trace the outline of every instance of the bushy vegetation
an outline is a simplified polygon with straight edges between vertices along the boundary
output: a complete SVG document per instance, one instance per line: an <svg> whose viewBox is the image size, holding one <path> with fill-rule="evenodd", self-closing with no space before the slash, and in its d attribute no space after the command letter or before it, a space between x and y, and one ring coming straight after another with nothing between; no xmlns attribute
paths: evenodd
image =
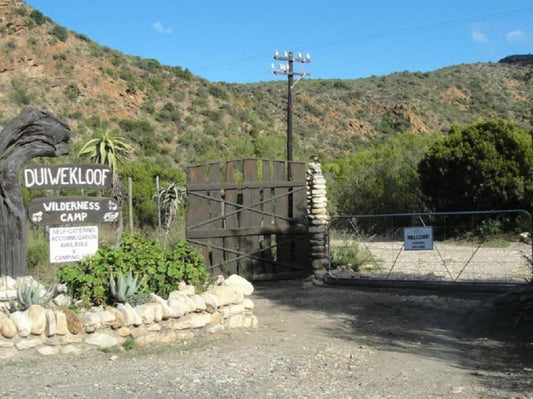
<svg viewBox="0 0 533 399"><path fill-rule="evenodd" d="M179 185L185 185L185 175L183 171L174 168L163 158L159 158L154 162L136 160L122 165L121 174L123 181L123 187L127 187L127 178L131 176L133 187L133 214L135 224L143 228L153 227L157 225L157 201L153 198L157 191L155 181L157 176L159 176L161 187L167 186L172 183Z"/></svg>
<svg viewBox="0 0 533 399"><path fill-rule="evenodd" d="M379 263L365 247L360 243L356 241L347 239L336 245L331 246L331 267L334 269L345 267L355 271L360 271L363 269L379 269Z"/></svg>
<svg viewBox="0 0 533 399"><path fill-rule="evenodd" d="M336 206L336 212L342 214L371 214L417 212L426 208L420 191L419 176L417 169L419 161L423 158L428 148L434 143L440 140L440 135L425 135L406 133L392 136L383 142L372 145L355 152L334 162L327 163L324 168L330 179L330 195Z"/></svg>
<svg viewBox="0 0 533 399"><path fill-rule="evenodd" d="M533 157L530 134L511 123L502 121L488 121L463 127L453 127L448 135L423 135L407 133L393 135L382 142L371 145L333 162L326 163L324 168L329 179L330 196L336 208L331 211L341 214L373 214L433 211L461 211L507 209L533 209Z"/></svg>
<svg viewBox="0 0 533 399"><path fill-rule="evenodd" d="M531 137L527 132L510 123L502 121L489 121L461 128L455 126L443 141L436 143L431 147L419 166L421 189L425 196L431 209L442 211L457 211L503 209L522 209L531 210L533 202L533 153L531 149Z"/></svg>
<svg viewBox="0 0 533 399"><path fill-rule="evenodd" d="M208 276L202 258L193 247L182 240L167 248L163 248L154 240L137 234L124 236L120 248L101 247L95 255L72 264L66 265L58 271L58 280L67 284L72 296L86 306L104 304L113 302L110 289L110 277L117 278L120 273L131 273L136 276L144 277L138 292L153 293L166 298L170 292L176 289L180 281L200 287L204 284Z"/></svg>
<svg viewBox="0 0 533 399"><path fill-rule="evenodd" d="M56 24L57 25L54 25L50 32L50 34L54 36L61 41L66 41L68 37L68 31L66 28Z"/></svg>

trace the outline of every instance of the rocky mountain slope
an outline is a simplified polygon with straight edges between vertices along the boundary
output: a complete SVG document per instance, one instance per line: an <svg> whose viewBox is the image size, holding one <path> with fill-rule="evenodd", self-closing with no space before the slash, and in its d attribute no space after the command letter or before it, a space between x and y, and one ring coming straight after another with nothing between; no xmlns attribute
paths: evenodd
<svg viewBox="0 0 533 399"><path fill-rule="evenodd" d="M30 106L48 110L68 123L73 131L73 161L77 150L95 129L115 130L135 146L137 158L163 160L170 166L184 167L188 164L246 157L285 158L286 82L280 81L251 84L212 83L191 73L185 67L166 67L155 60L126 55L116 50L101 46L83 34L70 31L18 0L0 0L0 127L4 126L24 108ZM531 64L506 62L450 66L433 72L403 72L354 80L302 80L297 86L294 103L295 159L307 161L310 154L318 154L323 158L333 158L386 135L404 131L424 132L445 131L453 124L466 124L490 118L504 118L525 126L529 125L533 97Z"/></svg>

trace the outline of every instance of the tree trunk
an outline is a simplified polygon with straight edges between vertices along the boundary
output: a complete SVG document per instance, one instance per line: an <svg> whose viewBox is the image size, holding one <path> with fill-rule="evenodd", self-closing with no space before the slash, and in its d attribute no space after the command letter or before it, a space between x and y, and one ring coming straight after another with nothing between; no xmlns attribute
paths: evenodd
<svg viewBox="0 0 533 399"><path fill-rule="evenodd" d="M68 153L68 143L70 139L70 128L48 113L34 109L26 109L1 131L0 136L0 275L8 275L14 277L28 275L26 232L26 215L19 176L20 169L29 160L36 157L56 157Z"/></svg>

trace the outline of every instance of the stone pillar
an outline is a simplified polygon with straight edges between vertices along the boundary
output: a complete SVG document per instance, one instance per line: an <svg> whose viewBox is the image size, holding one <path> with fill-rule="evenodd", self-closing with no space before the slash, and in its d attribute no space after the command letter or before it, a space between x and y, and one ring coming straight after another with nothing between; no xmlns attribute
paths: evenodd
<svg viewBox="0 0 533 399"><path fill-rule="evenodd" d="M328 263L327 254L327 236L329 217L327 210L327 201L326 182L323 176L320 164L317 157L313 156L306 173L307 191L307 208L309 224L309 236L311 263L314 272L318 274L325 271Z"/></svg>

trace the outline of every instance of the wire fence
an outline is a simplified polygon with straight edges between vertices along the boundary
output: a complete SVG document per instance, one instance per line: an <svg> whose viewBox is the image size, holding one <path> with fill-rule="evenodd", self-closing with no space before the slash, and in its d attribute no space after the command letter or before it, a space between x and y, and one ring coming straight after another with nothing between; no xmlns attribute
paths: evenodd
<svg viewBox="0 0 533 399"><path fill-rule="evenodd" d="M524 210L500 210L496 211L422 213L373 215L344 215L331 218L328 231L329 273L331 277L371 279L491 283L524 283L532 280L531 214Z"/></svg>

